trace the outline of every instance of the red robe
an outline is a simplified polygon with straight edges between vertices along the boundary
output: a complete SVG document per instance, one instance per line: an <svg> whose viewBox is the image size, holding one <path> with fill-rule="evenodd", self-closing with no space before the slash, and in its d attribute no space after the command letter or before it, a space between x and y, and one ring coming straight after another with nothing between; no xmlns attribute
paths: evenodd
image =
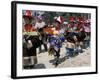
<svg viewBox="0 0 100 80"><path fill-rule="evenodd" d="M24 26L24 30L27 32L35 31L37 30L33 28L32 25L33 24L25 24Z"/></svg>

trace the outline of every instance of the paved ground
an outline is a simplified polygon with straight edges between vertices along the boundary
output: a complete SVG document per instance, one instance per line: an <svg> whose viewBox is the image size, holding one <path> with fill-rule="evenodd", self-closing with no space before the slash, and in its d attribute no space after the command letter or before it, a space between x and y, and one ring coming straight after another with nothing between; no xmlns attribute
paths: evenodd
<svg viewBox="0 0 100 80"><path fill-rule="evenodd" d="M85 66L89 66L91 63L91 55L90 52L91 54L91 49L90 48L86 49L84 49L84 52L77 55L68 59L65 57L65 52L66 52L64 47L66 46L64 44L63 47L62 46L61 51L60 56L61 54L60 59L60 63L57 67L61 68L72 67ZM55 57L48 55L48 52L42 52L44 53L37 54L38 59L38 63L36 67L37 68L55 68L54 64L53 66L54 58Z"/></svg>

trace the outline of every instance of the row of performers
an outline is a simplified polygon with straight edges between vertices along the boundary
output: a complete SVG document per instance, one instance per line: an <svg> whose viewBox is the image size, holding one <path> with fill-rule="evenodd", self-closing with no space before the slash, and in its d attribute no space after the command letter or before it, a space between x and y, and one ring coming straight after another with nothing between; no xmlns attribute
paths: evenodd
<svg viewBox="0 0 100 80"><path fill-rule="evenodd" d="M36 49L38 45L39 49L39 53L41 53L42 49L41 51L41 44L43 44L46 52L47 50L49 53L50 54L54 53L51 51L55 51L56 54L54 55L57 57L57 61L59 59L60 55L60 48L62 47L62 43L63 43L65 38L64 33L66 36L65 32L68 32L73 33L71 32L77 33L81 31L83 31L87 33L90 33L90 20L86 20L86 23L85 21L83 25L83 21L82 23L81 18L80 19L78 22L75 22L73 17L70 18L70 22L69 23L65 22L62 23L61 18L60 16L55 18L54 17L55 21L54 25L48 25L47 27L41 16L38 16L36 22L35 26L33 27L30 21L32 18L32 16L28 14L24 15L23 17L25 21L25 24L23 28L23 32L37 32L39 33L39 37L37 36L30 36L24 35L24 39L25 39L23 42L23 58L25 57L29 57L30 59L31 64L33 67L33 64L37 64L37 56ZM71 45L73 46L74 45L69 43L71 42L72 44L73 42L71 34L68 38L69 44L67 44L68 45L70 44ZM50 46L48 50L47 43L47 39L49 39ZM23 60L23 61L26 66L25 60ZM39 44L40 42L40 46ZM77 26L79 27L76 27Z"/></svg>
<svg viewBox="0 0 100 80"><path fill-rule="evenodd" d="M69 21L70 22L65 22L63 17L62 16L54 17L54 21L53 19L54 22L53 23L49 25L49 22L48 24L44 23L46 22L42 20L44 20L42 16L37 16L35 20L34 26L33 27L32 20L34 19L30 11L26 11L26 14L23 15L23 22L24 20L23 31L24 31L28 32L37 30L43 28L49 28L50 30L50 27L55 27L57 29L61 29L61 28L67 31L71 32L72 30L73 32L77 31L75 32L79 31L84 30L84 32L90 32L90 26L91 26L90 22L91 24L90 19L84 19L83 21L83 18L79 16L76 22L75 18L72 16L70 16Z"/></svg>

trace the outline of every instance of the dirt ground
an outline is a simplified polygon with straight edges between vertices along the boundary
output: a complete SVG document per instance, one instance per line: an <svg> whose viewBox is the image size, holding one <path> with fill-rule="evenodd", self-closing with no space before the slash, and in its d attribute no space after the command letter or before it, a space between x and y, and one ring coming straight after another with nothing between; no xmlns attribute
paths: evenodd
<svg viewBox="0 0 100 80"><path fill-rule="evenodd" d="M61 68L74 67L79 67L90 66L91 62L91 49L90 48L86 49L83 49L83 53L78 53L80 54L76 55L75 56L68 59L64 56L66 56L65 45L63 45L63 47L61 49L60 56L61 54L60 59L60 63L57 67L57 68ZM36 69L40 69L44 68L42 69L47 68L45 69L50 68L55 68L55 66L53 64L54 60L54 56L48 55L48 52L43 52L39 54L37 49L37 53L38 63L35 67Z"/></svg>

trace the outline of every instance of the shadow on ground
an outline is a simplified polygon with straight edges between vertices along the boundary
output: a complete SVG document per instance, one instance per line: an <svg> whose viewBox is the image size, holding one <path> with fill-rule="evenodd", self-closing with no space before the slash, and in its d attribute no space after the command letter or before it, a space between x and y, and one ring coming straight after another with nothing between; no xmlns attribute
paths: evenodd
<svg viewBox="0 0 100 80"><path fill-rule="evenodd" d="M40 63L40 64L33 65L29 66L24 66L24 69L45 69L46 68L45 65Z"/></svg>
<svg viewBox="0 0 100 80"><path fill-rule="evenodd" d="M61 57L63 58L59 58L59 64L60 64L66 60L66 57ZM55 65L55 61L57 60L54 59L49 61L49 62L53 64L54 65Z"/></svg>

